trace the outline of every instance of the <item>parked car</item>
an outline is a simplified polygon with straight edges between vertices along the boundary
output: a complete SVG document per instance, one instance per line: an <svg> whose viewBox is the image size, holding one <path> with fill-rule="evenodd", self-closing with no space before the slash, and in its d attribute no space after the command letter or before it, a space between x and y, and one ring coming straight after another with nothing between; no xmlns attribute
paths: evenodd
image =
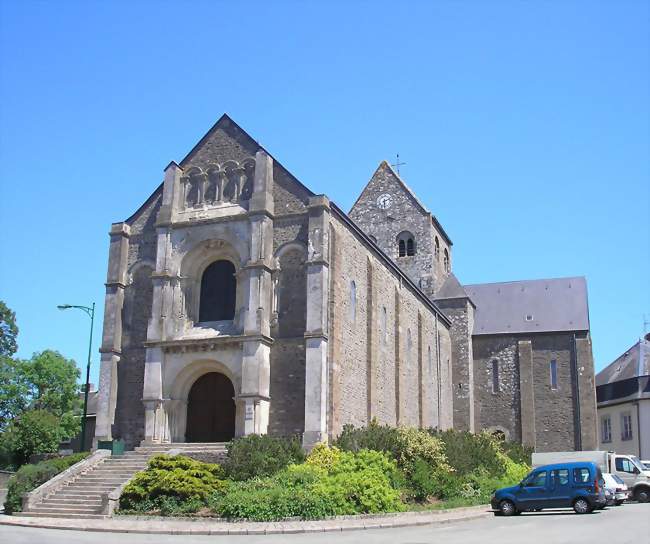
<svg viewBox="0 0 650 544"><path fill-rule="evenodd" d="M548 508L573 508L575 512L580 514L589 513L598 508L602 508L606 505L605 486L602 471L593 462L578 462L547 465L537 467L518 485L497 490L491 498L491 505L496 515L503 515L508 516L527 511L537 511Z"/></svg>
<svg viewBox="0 0 650 544"><path fill-rule="evenodd" d="M553 452L533 453L532 458L533 467L553 463L587 461L595 463L603 473L617 474L627 485L631 497L640 502L650 502L650 472L636 456L619 454L606 451L569 451L567 452Z"/></svg>
<svg viewBox="0 0 650 544"><path fill-rule="evenodd" d="M603 477L605 482L606 496L609 495L607 505L613 505L620 506L624 501L628 499L628 487L617 474L603 473Z"/></svg>

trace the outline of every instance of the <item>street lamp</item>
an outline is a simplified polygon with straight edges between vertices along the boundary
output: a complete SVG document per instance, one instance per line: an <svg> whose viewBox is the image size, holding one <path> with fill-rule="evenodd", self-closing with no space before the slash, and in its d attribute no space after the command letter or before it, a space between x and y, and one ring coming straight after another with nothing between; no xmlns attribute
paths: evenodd
<svg viewBox="0 0 650 544"><path fill-rule="evenodd" d="M91 360L92 344L93 330L95 307L95 303L93 302L91 307L89 307L78 305L70 305L68 304L56 306L60 310L64 310L74 308L84 311L91 319L90 330L90 338L89 342L86 378L84 397L84 401L81 431L81 440L80 451L85 451L86 421L88 405L89 384Z"/></svg>

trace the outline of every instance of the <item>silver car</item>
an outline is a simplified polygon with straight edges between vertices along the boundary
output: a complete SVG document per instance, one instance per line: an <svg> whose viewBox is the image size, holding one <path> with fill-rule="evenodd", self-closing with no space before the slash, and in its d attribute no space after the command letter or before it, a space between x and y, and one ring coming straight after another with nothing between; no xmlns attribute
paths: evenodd
<svg viewBox="0 0 650 544"><path fill-rule="evenodd" d="M603 473L603 477L605 482L605 489L607 501L607 505L611 506L613 505L620 506L623 502L629 498L628 487L619 476L615 474Z"/></svg>

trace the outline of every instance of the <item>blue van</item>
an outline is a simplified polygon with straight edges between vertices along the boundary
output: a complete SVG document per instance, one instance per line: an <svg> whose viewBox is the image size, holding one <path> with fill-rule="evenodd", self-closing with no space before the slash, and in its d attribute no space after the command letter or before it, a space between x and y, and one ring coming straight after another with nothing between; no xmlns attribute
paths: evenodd
<svg viewBox="0 0 650 544"><path fill-rule="evenodd" d="M605 485L601 470L593 463L587 462L545 465L535 468L521 483L515 486L496 490L491 499L491 505L496 515L510 516L526 511L538 511L548 508L573 508L575 512L580 514L589 513L598 508L603 508L606 504Z"/></svg>

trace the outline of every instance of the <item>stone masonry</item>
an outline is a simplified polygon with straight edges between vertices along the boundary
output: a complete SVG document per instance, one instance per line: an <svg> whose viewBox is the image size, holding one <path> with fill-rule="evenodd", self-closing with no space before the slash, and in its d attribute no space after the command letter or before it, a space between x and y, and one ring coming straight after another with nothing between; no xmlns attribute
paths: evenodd
<svg viewBox="0 0 650 544"><path fill-rule="evenodd" d="M382 161L348 215L325 196L314 194L225 114L181 161L168 164L161 184L129 219L111 226L96 433L95 440L124 438L128 448L186 442L187 436L240 436L254 433L301 436L305 447L335 438L346 424L365 425L375 418L381 423L443 429L489 430L542 450L594 448L596 424L593 367L584 282L575 278L522 283L520 293L510 284L462 286L452 271L452 242L440 223L389 165ZM549 387L549 361L556 365L558 387ZM205 390L206 383L223 383L224 390ZM491 373L498 367L498 388Z"/></svg>

